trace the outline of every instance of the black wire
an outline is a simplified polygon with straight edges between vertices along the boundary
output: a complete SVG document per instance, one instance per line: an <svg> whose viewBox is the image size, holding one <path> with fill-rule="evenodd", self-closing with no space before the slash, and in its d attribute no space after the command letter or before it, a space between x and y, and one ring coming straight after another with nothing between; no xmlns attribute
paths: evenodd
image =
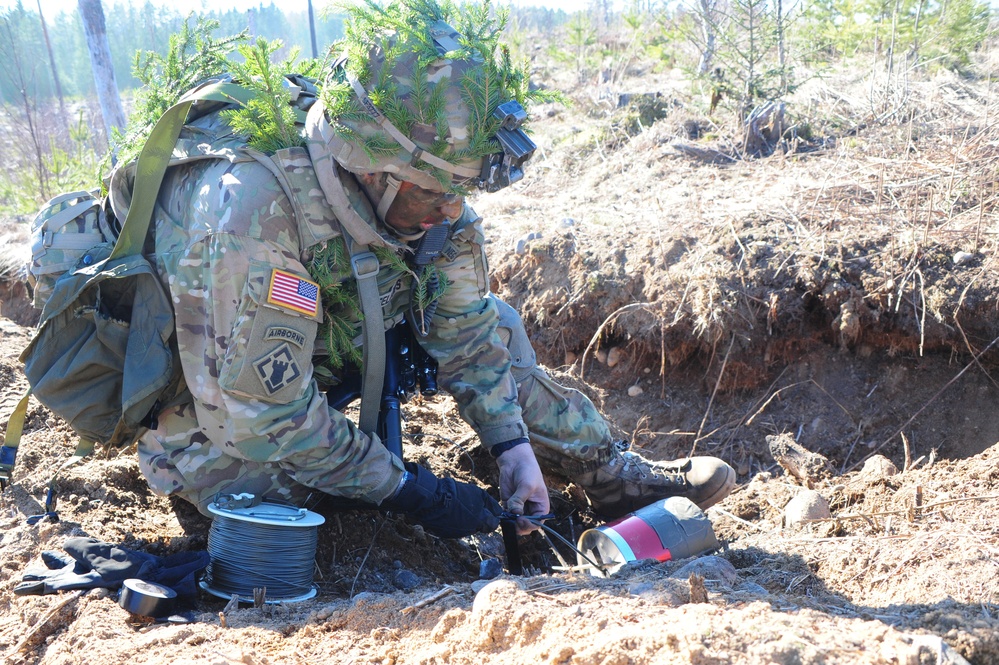
<svg viewBox="0 0 999 665"><path fill-rule="evenodd" d="M209 533L208 550L211 560L207 570L206 582L211 590L252 598L254 588L267 587L267 597L276 600L293 598L307 594L313 589L314 560L318 539L318 527L308 527L262 524L215 515Z"/></svg>
<svg viewBox="0 0 999 665"><path fill-rule="evenodd" d="M510 513L505 513L501 515L501 520L508 519L524 519L539 527L547 533L553 536L597 569L605 573L605 567L596 563L553 528L544 524L544 520L552 519L556 516L552 513L541 515L532 516L526 515L517 515Z"/></svg>

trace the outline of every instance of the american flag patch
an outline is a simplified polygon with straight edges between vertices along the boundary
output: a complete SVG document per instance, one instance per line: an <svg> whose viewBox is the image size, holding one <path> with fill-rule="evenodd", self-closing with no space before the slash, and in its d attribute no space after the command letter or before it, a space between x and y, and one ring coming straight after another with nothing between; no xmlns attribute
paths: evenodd
<svg viewBox="0 0 999 665"><path fill-rule="evenodd" d="M291 273L275 268L272 273L267 299L268 303L313 316L317 315L319 300L319 288L317 283L299 277Z"/></svg>

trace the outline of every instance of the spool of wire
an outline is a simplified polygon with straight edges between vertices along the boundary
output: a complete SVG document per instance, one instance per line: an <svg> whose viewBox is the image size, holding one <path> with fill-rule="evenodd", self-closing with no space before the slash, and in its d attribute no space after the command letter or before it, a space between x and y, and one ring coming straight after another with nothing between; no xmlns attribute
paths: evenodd
<svg viewBox="0 0 999 665"><path fill-rule="evenodd" d="M214 516L208 537L208 550L211 560L201 587L213 595L228 600L235 593L242 602L254 602L254 589L266 588L266 602L273 603L299 602L314 597L317 591L313 584L314 564L319 526L325 521L323 517L306 509L269 503L241 507L217 502L208 505L208 509Z"/></svg>

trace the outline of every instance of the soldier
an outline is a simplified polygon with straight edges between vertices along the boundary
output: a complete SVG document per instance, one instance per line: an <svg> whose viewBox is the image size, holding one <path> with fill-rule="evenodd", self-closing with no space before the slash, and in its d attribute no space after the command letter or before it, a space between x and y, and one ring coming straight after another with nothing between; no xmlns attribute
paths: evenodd
<svg viewBox="0 0 999 665"><path fill-rule="evenodd" d="M155 492L183 497L204 511L218 493L244 492L296 502L317 491L406 513L432 533L451 538L496 528L501 506L479 487L445 478L390 454L373 432L365 432L329 404L325 388L337 384L356 355L363 321L382 333L409 313L426 330L420 344L439 364L439 381L498 464L500 497L513 514L536 515L549 512L549 497L539 464L581 486L598 514L614 518L664 497L682 494L704 508L724 498L734 485L735 471L717 458L699 457L672 463L650 462L614 443L607 424L586 396L555 384L537 363L518 314L490 294L480 221L463 197L476 188L494 191L517 179L533 145L520 128L527 78L498 53L496 25L461 26L462 18L425 10L435 3L395 0L386 10L357 9L347 27L344 54L322 84L314 102L304 93L298 103L308 110L304 148L285 149L268 158L225 149L231 133L217 111L189 121L178 144L200 153L168 169L154 216L156 266L174 304L180 360L191 399L163 410L138 445L141 469ZM352 260L366 246L381 260L376 277L382 323L360 315ZM433 264L418 269L405 262L424 233L447 221L447 241ZM500 102L510 102L506 119L494 112ZM389 31L378 21L393 16L399 19Z"/></svg>

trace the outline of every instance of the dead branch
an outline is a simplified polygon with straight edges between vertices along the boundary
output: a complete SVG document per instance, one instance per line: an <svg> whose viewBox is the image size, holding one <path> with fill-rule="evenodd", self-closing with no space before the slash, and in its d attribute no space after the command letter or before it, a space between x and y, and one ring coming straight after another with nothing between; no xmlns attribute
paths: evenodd
<svg viewBox="0 0 999 665"><path fill-rule="evenodd" d="M446 584L443 588L432 594L418 601L412 605L402 609L400 612L404 614L409 614L416 611L418 609L431 604L451 594L455 591L454 587Z"/></svg>

